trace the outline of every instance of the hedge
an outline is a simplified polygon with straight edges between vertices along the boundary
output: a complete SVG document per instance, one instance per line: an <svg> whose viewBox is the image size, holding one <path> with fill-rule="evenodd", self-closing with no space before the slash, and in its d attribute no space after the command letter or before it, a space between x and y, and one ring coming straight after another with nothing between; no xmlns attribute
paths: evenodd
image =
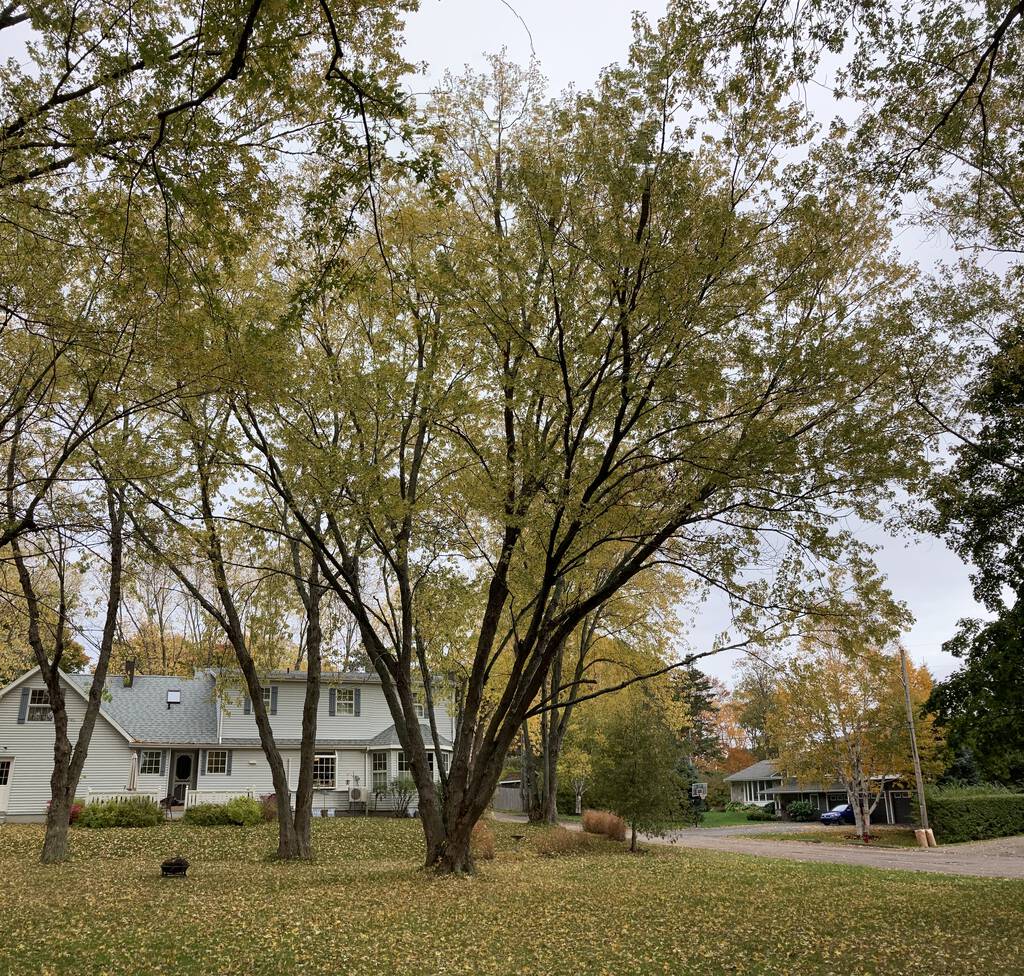
<svg viewBox="0 0 1024 976"><path fill-rule="evenodd" d="M199 826L250 826L262 823L264 819L264 812L260 801L247 797L236 797L223 804L206 803L187 808L183 816L183 822Z"/></svg>
<svg viewBox="0 0 1024 976"><path fill-rule="evenodd" d="M929 822L937 839L945 844L1007 836L1024 833L1024 794L1004 792L984 795L944 794L940 792L927 795Z"/></svg>
<svg viewBox="0 0 1024 976"><path fill-rule="evenodd" d="M75 822L79 826L89 828L137 827L148 827L160 825L164 819L164 815L160 807L151 798L137 797L122 801L106 801L84 804Z"/></svg>

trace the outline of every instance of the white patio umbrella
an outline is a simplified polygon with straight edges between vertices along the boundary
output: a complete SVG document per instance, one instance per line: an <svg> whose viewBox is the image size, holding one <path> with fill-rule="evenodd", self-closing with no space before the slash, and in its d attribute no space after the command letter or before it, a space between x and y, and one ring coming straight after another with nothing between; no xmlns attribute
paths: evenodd
<svg viewBox="0 0 1024 976"><path fill-rule="evenodd" d="M137 782L139 770L138 752L133 752L132 754L129 774L127 786L127 791L133 791L137 790Z"/></svg>

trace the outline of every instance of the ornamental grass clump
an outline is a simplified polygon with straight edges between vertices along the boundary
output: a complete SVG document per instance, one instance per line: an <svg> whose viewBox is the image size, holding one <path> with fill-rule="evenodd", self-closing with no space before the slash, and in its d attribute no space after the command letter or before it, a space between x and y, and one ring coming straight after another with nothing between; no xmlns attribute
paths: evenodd
<svg viewBox="0 0 1024 976"><path fill-rule="evenodd" d="M495 836L489 825L482 821L478 821L472 830L471 845L471 852L474 859L479 860L491 860L495 859L496 847Z"/></svg>
<svg viewBox="0 0 1024 976"><path fill-rule="evenodd" d="M592 851L594 842L588 834L567 829L560 826L554 826L538 832L533 839L534 846L540 856L553 857L579 855Z"/></svg>
<svg viewBox="0 0 1024 976"><path fill-rule="evenodd" d="M603 835L618 841L624 841L626 837L627 827L625 820L613 812L605 810L584 810L582 817L582 826L584 831L588 833Z"/></svg>

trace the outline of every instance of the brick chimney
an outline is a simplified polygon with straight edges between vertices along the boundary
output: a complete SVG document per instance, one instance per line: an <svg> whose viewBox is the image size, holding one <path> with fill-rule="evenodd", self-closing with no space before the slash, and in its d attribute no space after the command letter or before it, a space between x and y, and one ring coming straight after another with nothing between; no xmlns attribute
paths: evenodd
<svg viewBox="0 0 1024 976"><path fill-rule="evenodd" d="M123 685L128 688L132 687L134 683L136 662L135 659L128 659L125 663L125 673L123 679Z"/></svg>

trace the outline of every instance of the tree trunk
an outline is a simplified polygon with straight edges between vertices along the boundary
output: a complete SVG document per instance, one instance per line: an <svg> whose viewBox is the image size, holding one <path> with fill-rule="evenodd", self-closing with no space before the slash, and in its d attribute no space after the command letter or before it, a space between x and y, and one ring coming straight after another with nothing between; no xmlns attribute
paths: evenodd
<svg viewBox="0 0 1024 976"><path fill-rule="evenodd" d="M631 826L631 832L630 851L635 853L637 849L637 832L636 825L634 822Z"/></svg>
<svg viewBox="0 0 1024 976"><path fill-rule="evenodd" d="M66 733L66 714L62 724L55 715L55 726L64 726L55 728L54 765L51 777L51 798L47 812L45 836L41 856L42 863L47 864L59 863L68 859L69 816L72 799L69 795L68 776L72 753L71 745Z"/></svg>
<svg viewBox="0 0 1024 976"><path fill-rule="evenodd" d="M528 723L523 723L522 730L521 791L523 806L529 822L538 823L545 819L544 802L544 784L539 773L538 757L534 750L530 737ZM544 772L541 766L540 773Z"/></svg>
<svg viewBox="0 0 1024 976"><path fill-rule="evenodd" d="M561 746L560 737L557 732L557 724L552 717L549 744L544 756L545 761L543 811L543 819L552 826L559 823L557 801L558 782L557 769L557 764Z"/></svg>
<svg viewBox="0 0 1024 976"><path fill-rule="evenodd" d="M471 849L472 830L476 822L474 818L471 822L468 818L456 824L453 829L449 831L439 856L434 865L438 873L461 876L474 874L475 869Z"/></svg>
<svg viewBox="0 0 1024 976"><path fill-rule="evenodd" d="M288 855L280 855L289 859L310 859L313 853L311 833L313 788L313 767L316 750L317 718L321 688L322 646L321 603L325 591L320 582L319 567L314 557L306 582L302 582L300 556L296 545L293 549L296 572L296 585L306 613L305 649L304 654L307 664L306 682L302 716L299 771L293 823L294 839L293 846Z"/></svg>

